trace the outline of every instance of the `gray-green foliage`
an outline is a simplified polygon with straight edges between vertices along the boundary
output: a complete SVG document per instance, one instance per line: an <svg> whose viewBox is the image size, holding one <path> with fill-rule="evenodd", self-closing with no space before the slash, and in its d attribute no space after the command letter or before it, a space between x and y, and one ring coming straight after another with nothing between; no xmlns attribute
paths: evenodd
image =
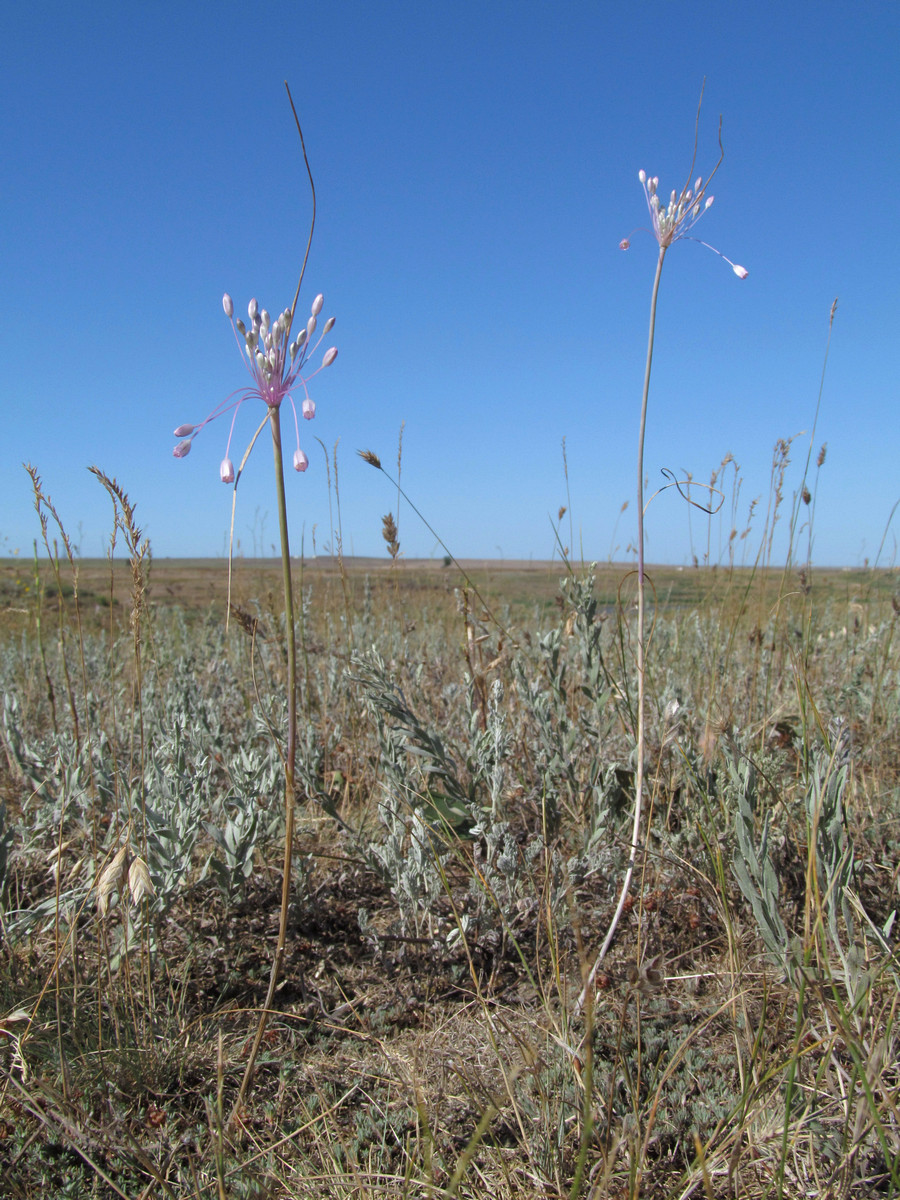
<svg viewBox="0 0 900 1200"><path fill-rule="evenodd" d="M829 730L829 742L815 741L811 747L803 798L807 844L816 868L812 877L814 913L823 912L830 949L836 953L843 981L852 999L859 999L872 979L865 967L867 956L856 924L859 917L884 951L889 952L887 936L893 923L893 913L883 929L878 928L866 911L854 886L855 856L847 828L846 794L850 780L852 759L849 729L845 721L835 720ZM760 776L749 754L730 744L725 753L726 772L725 799L734 812L735 845L732 862L733 873L753 912L759 933L772 958L790 974L803 968L804 956L800 939L788 931L779 908L779 888L770 848L771 809L766 811L758 837L756 827Z"/></svg>
<svg viewBox="0 0 900 1200"><path fill-rule="evenodd" d="M392 679L383 659L375 652L353 659L353 674L361 684L376 726L382 791L377 810L383 836L367 846L370 861L388 885L398 906L400 936L421 936L425 926L430 936L436 932L436 902L443 889L442 869L446 860L446 831L451 821L466 821L469 811L469 794L439 736L420 721L398 684ZM367 931L367 913L361 915L362 930Z"/></svg>
<svg viewBox="0 0 900 1200"><path fill-rule="evenodd" d="M564 803L594 813L594 819L604 819L603 798L604 753L615 718L610 677L602 652L603 619L594 591L593 574L580 578L571 575L562 581L561 589L565 616L561 623L537 638L538 664L519 654L512 663L517 690L529 728L527 734L533 746L547 824L552 831L558 828Z"/></svg>
<svg viewBox="0 0 900 1200"><path fill-rule="evenodd" d="M435 816L444 816L450 821L465 821L473 798L473 788L460 778L459 768L438 733L416 713L380 655L373 650L368 656L354 658L352 666L355 678L362 684L366 702L375 720L381 757L381 765L390 791L398 803L411 807L429 805Z"/></svg>
<svg viewBox="0 0 900 1200"><path fill-rule="evenodd" d="M143 832L146 840L147 862L156 891L155 909L162 916L182 891L194 861L195 852L209 806L208 798L210 767L209 755L198 749L192 737L186 733L182 713L173 719L170 738L161 739L145 770L143 803L133 797L129 808L145 817Z"/></svg>
<svg viewBox="0 0 900 1200"><path fill-rule="evenodd" d="M498 680L493 686L483 722L473 686L468 688L468 747L452 752L437 733L423 721L389 673L383 660L374 653L354 660L354 672L362 684L377 730L382 794L377 807L383 835L368 845L368 857L390 888L399 908L398 932L417 936L443 934L451 948L463 937L482 933L510 919L519 904L534 897L533 863L543 850L542 838L533 838L523 855L502 812L509 738L502 706L503 690ZM477 869L471 876L468 898L455 924L439 911L438 901L447 889L446 871L461 838L470 846ZM368 913L361 921L368 930Z"/></svg>
<svg viewBox="0 0 900 1200"><path fill-rule="evenodd" d="M895 914L889 917L883 929L879 929L866 910L855 886L855 856L847 825L847 797L852 765L852 750L850 732L846 722L838 719L830 723L828 743L818 741L813 747L804 799L809 843L814 847L818 898L824 912L831 947L837 954L844 983L852 1000L858 1001L870 984L874 974L867 966L867 956L857 917L884 952L891 952L887 939Z"/></svg>
<svg viewBox="0 0 900 1200"><path fill-rule="evenodd" d="M762 939L774 961L789 972L798 962L797 948L792 943L779 910L779 889L777 877L770 855L769 842L771 811L767 810L763 818L761 831L757 840L755 824L759 798L759 775L750 757L732 745L727 745L724 755L727 776L724 787L725 804L734 811L735 846L732 861L732 869L745 898L750 904Z"/></svg>
<svg viewBox="0 0 900 1200"><path fill-rule="evenodd" d="M220 627L203 625L191 639L177 616L155 642L155 671L146 671L140 696L125 684L123 660L130 643L85 638L85 671L93 686L75 698L82 706L77 732L71 721L35 736L29 730L18 676L7 676L0 723L6 756L27 791L17 826L1 830L0 849L29 860L35 853L53 863L47 894L6 917L11 938L30 933L49 918L68 924L77 913L94 911L93 890L101 870L123 843L147 864L154 891L132 915L122 911L121 928L112 934L111 961L116 963L138 933L154 948L160 922L185 892L210 872L230 897L241 890L253 868L254 854L283 829L283 805L280 800L281 759L265 725L252 724L247 737L244 701L223 683L224 646ZM306 735L300 760L307 773L316 771L315 739ZM112 913L120 907L118 892L110 897ZM104 675L111 682L108 695L101 690ZM54 875L62 877L58 897Z"/></svg>
<svg viewBox="0 0 900 1200"><path fill-rule="evenodd" d="M224 827L220 828L209 822L203 822L205 827L222 856L212 855L209 864L215 878L225 896L230 900L240 893L246 881L252 875L260 818L259 809L237 805L232 813L227 814Z"/></svg>
<svg viewBox="0 0 900 1200"><path fill-rule="evenodd" d="M739 1078L735 1056L698 1040L686 1041L684 1025L664 994L652 993L640 999L640 1017L631 1003L615 1030L607 1026L594 1034L594 1094L604 1097L607 1105L606 1118L613 1130L624 1127L638 1133L634 1118L640 1106L654 1118L653 1137L669 1144L696 1133L707 1137L719 1122L726 1121L738 1105Z"/></svg>
<svg viewBox="0 0 900 1200"><path fill-rule="evenodd" d="M528 911L547 882L555 911L564 911L563 896L572 883L583 883L597 871L610 877L622 853L615 849L615 835L629 805L613 736L618 714L602 647L604 622L590 577L568 577L562 584L563 611L559 624L537 637L534 654L518 650L511 658L512 696L496 678L487 695L468 677L466 688L444 685L448 719L437 732L432 714L426 717L408 697L399 675L376 650L354 657L351 675L362 687L378 738L377 765L382 793L378 808L383 835L368 847L369 857L391 888L401 910L401 927L411 931L420 927L422 913L435 923L435 905L444 888L449 849L462 837L469 843L476 868L470 875L469 893L448 935L449 944L499 928L507 930ZM512 833L509 790L534 796L541 815L540 825L523 845ZM564 811L580 814L584 824L568 849L555 841ZM517 728L510 726L511 709L517 714ZM412 671L412 686L422 673Z"/></svg>
<svg viewBox="0 0 900 1200"><path fill-rule="evenodd" d="M632 795L634 668L624 613L607 621L590 575L562 580L560 614L496 656L493 682L468 677L446 629L423 612L415 635L375 598L370 581L352 614L337 606L319 614L307 586L302 594L302 626L308 642L296 771L298 795L335 813L325 782L343 743L351 741L377 779L378 827L362 849L395 894L399 932L451 941L511 927L545 886L555 914L564 911L566 888L617 879ZM155 889L146 914L157 925L181 895L209 876L229 898L239 894L283 828L278 731L284 728L283 635L276 622L252 649L260 697L248 686L250 641L227 641L221 624L211 619L191 626L176 610L156 626L137 694L130 636L84 638L85 682L70 638L66 664L47 654L59 728L47 722L47 687L25 646L5 646L0 661L2 748L26 794L0 845L8 870L64 845L58 869L69 916L85 904L103 863L125 837L148 864ZM660 838L660 849L692 854L712 791L693 730L652 729L669 696L685 696L685 713L707 713L704 689L726 687L733 665L714 613L660 611L655 620L649 707L653 752L668 772L659 794L679 788L679 826ZM851 778L847 745L805 746L805 809L830 940L850 957L871 923L860 911L844 812ZM782 908L771 850L772 817L760 810L760 774L749 757L725 751L721 800L734 818L734 871L770 953L789 970L797 951ZM860 636L817 634L812 654L829 681L820 708L827 718L840 698L854 721L871 713L879 698L864 666L890 635L884 624L871 624ZM733 693L738 725L747 723L754 695L783 688L772 653L778 631L770 621L748 666L746 689ZM56 912L52 880L23 913L11 914L13 935ZM885 654L879 682L887 743L898 726L888 700L896 694L898 674ZM472 867L455 912L444 901L448 870L463 852ZM377 645L346 668L344 645ZM81 723L76 730L65 695L69 674Z"/></svg>
<svg viewBox="0 0 900 1200"><path fill-rule="evenodd" d="M446 872L453 848L463 839L470 847L473 863L467 895L446 936L449 946L501 929L506 933L533 911L537 895L548 882L554 912L564 912L563 897L573 882L582 883L596 870L607 874L619 856L611 847L610 833L626 807L616 763L604 760L601 748L615 719L601 647L602 624L591 580L568 579L562 589L567 610L560 625L539 638L537 671L522 652L512 658L516 705L521 724L514 738L503 683L495 678L485 703L472 678L447 701L456 719L439 732L407 696L396 675L376 651L353 658L352 675L361 685L376 729L381 797L377 808L383 835L367 847L370 860L391 888L399 909L398 932L419 934L425 921L431 934L443 924L436 904L446 888ZM526 746L541 779L543 822L523 845L513 834L508 807L509 786L521 772L521 753L513 760L514 748ZM554 842L564 803L585 813L585 828L572 856Z"/></svg>
<svg viewBox="0 0 900 1200"><path fill-rule="evenodd" d="M272 843L283 827L283 808L279 801L280 761L269 743L249 750L242 745L226 765L230 786L220 788L215 803L207 805L207 809L216 817L216 821L204 820L203 824L217 851L210 856L207 866L225 896L230 900L240 895L253 872L256 854Z"/></svg>
<svg viewBox="0 0 900 1200"><path fill-rule="evenodd" d="M849 780L851 762L849 730L845 722L837 721L831 725L831 749L818 742L813 748L804 798L805 802L808 837L815 848L816 876L827 918L829 932L834 943L839 945L841 938L838 926L839 915L844 920L847 937L851 942L856 934L849 893L854 873L854 852L847 832L844 796Z"/></svg>

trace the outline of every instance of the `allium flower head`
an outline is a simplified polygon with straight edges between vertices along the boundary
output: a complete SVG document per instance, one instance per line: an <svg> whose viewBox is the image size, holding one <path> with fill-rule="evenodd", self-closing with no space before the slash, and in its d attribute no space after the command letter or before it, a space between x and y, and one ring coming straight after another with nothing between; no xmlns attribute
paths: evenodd
<svg viewBox="0 0 900 1200"><path fill-rule="evenodd" d="M667 249L677 240L691 240L698 241L728 262L737 276L744 280L749 272L743 267L734 263L714 247L691 236L691 231L715 200L713 195L706 196L707 184L699 176L692 187L685 186L679 194L672 190L667 206L663 207L658 194L659 177L648 177L645 171L641 170L638 177L643 187L651 219L654 235L661 249ZM627 251L631 242L627 237L620 242L620 248Z"/></svg>
<svg viewBox="0 0 900 1200"><path fill-rule="evenodd" d="M235 480L235 471L230 456L230 447L238 410L246 399L258 398L271 408L278 408L286 397L290 400L298 441L293 463L307 460L299 446L299 428L293 392L299 389L303 394L303 415L308 420L315 416L315 405L309 394L307 385L312 378L335 361L338 351L334 346L327 350L320 365L309 373L304 373L311 359L334 324L334 317L327 320L317 340L312 340L325 299L320 293L313 302L309 319L297 337L290 341L292 314L288 308L275 319L253 299L248 306L249 327L240 319L235 320L232 298L226 293L223 298L223 309L230 320L248 372L252 381L250 386L233 393L223 401L199 425L181 424L175 431L175 436L182 439L173 450L174 457L183 458L189 453L193 440L206 424L233 408L234 412L224 458L220 466L220 479L228 484Z"/></svg>

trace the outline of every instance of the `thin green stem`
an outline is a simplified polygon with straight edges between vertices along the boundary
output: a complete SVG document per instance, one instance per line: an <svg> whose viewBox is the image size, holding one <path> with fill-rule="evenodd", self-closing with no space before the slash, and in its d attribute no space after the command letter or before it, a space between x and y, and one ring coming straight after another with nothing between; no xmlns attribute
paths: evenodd
<svg viewBox="0 0 900 1200"><path fill-rule="evenodd" d="M638 611L637 646L636 650L638 685L634 819L628 866L616 910L595 963L577 1005L577 1011L581 1010L588 991L611 944L629 893L640 845L640 830L643 807L645 740L645 573L644 550L644 449L650 381L654 344L657 301L662 269L667 246L660 246L652 292L647 352L639 429L637 495Z"/></svg>
<svg viewBox="0 0 900 1200"><path fill-rule="evenodd" d="M278 509L282 557L286 635L288 688L287 743L283 760L285 772L285 834L281 905L278 935L267 994L232 1117L232 1121L243 1104L254 1074L256 1061L271 1010L285 952L291 884L295 799L295 778L297 703L296 643L290 554L279 407L272 407L269 414L273 440L276 493Z"/></svg>

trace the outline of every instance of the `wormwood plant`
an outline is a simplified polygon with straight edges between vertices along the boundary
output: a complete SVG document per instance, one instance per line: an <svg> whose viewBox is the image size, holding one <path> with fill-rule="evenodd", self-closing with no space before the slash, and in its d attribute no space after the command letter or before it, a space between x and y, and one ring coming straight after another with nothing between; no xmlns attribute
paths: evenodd
<svg viewBox="0 0 900 1200"><path fill-rule="evenodd" d="M772 959L789 974L802 962L802 948L798 939L790 937L779 910L779 886L776 871L770 857L770 827L772 811L768 808L763 817L761 830L757 839L755 826L759 805L759 772L748 754L742 753L736 746L728 745L723 753L726 776L724 791L726 804L734 813L735 845L732 862L732 870L745 898L750 904L761 937Z"/></svg>
<svg viewBox="0 0 900 1200"><path fill-rule="evenodd" d="M495 680L484 730L479 726L480 708L470 688L468 743L465 753L454 755L441 738L414 709L390 674L383 659L374 651L353 661L355 677L363 688L367 704L375 720L379 749L382 795L377 812L384 832L380 841L369 843L367 857L391 889L400 911L399 933L420 937L426 922L429 936L434 936L439 926L437 903L447 887L446 869L461 838L474 843L477 857L482 838L487 855L479 874L481 889L473 888L475 912L462 914L459 927L451 931L447 939L451 945L475 923L481 923L487 909L485 893L519 899L530 882L522 876L517 848L500 813L508 738L501 709L502 685ZM362 932L368 932L368 913L361 913Z"/></svg>
<svg viewBox="0 0 900 1200"><path fill-rule="evenodd" d="M658 296L662 270L667 252L677 242L683 240L700 241L691 236L691 231L713 202L709 187L724 157L719 119L719 160L705 181L700 177L692 184L696 156L702 92L695 127L694 151L686 182L679 192L672 191L667 205L663 208L658 193L659 180L640 170L639 179L644 190L658 251L657 264L652 287L648 339L639 427L637 465L637 582L638 604L636 647L636 664L638 687L636 722L636 759L634 816L629 860L617 907L585 988L591 985L610 946L627 900L640 846L645 771L646 737L646 581L644 550L644 448ZM747 278L748 270L732 262L708 243L700 242L728 262L739 279ZM630 238L620 241L620 249L628 250ZM584 1004L584 990L578 1002L579 1009Z"/></svg>
<svg viewBox="0 0 900 1200"><path fill-rule="evenodd" d="M819 957L831 976L840 980L853 1004L860 1000L872 978L867 972L866 934L882 952L890 954L888 941L895 918L895 911L880 928L866 911L855 884L855 854L848 832L847 794L853 757L847 722L839 718L831 723L827 741L816 741L811 748L806 787L803 792L809 883L806 899L811 908L806 947L799 936L789 932L780 911L778 879L771 855L770 832L773 809L766 808L758 836L760 773L746 749L730 743L722 753L726 770L725 799L734 816L735 844L731 868L745 898L750 904L759 933L773 961L798 982L807 970L815 943L821 946Z"/></svg>
<svg viewBox="0 0 900 1200"><path fill-rule="evenodd" d="M308 420L315 416L315 404L308 392L308 381L335 361L338 349L331 347L325 353L320 366L308 374L303 374L311 356L334 325L334 317L327 319L317 340L312 344L324 302L321 293L314 298L306 325L292 341L291 334L314 231L316 202L315 189L299 119L286 81L285 85L299 137L312 197L312 210L308 240L293 303L274 319L252 299L248 307L249 327L239 318L235 321L232 297L225 293L222 306L231 323L252 384L226 398L199 425L185 424L178 426L173 435L181 439L172 452L176 458L186 457L197 434L214 418L234 408L226 450L220 465L221 482L233 484L232 531L238 481L256 441L266 424L270 426L274 456L275 487L281 545L287 660L287 724L283 754L284 777L285 840L279 929L267 995L234 1110L241 1106L254 1075L255 1065L271 1008L285 952L290 895L295 804L297 796L296 777L298 680L294 606L284 477L281 408L287 398L293 414L297 441L293 456L293 469L305 473L310 462L301 447L294 392L302 392L302 416ZM267 410L245 452L237 472L229 453L238 410L246 399L260 399ZM238 832L233 825L231 838L223 832L222 841L232 860L231 872L244 870L238 844L256 830L242 826Z"/></svg>

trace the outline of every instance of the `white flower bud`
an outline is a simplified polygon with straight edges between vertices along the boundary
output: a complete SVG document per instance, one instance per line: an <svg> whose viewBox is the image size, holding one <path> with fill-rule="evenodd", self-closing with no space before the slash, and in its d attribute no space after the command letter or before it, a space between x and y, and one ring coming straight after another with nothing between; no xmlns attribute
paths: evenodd
<svg viewBox="0 0 900 1200"><path fill-rule="evenodd" d="M322 367L328 367L334 362L338 354L338 351L336 347L331 347L325 354L323 358Z"/></svg>
<svg viewBox="0 0 900 1200"><path fill-rule="evenodd" d="M233 310L234 312L232 297L226 293L223 296L223 306L226 316L230 318L233 316Z"/></svg>
<svg viewBox="0 0 900 1200"><path fill-rule="evenodd" d="M311 337L317 326L317 321L315 316L313 314L308 320L306 328L308 337Z"/></svg>
<svg viewBox="0 0 900 1200"><path fill-rule="evenodd" d="M328 318L325 324L323 331L323 336L330 332L333 327L335 323L335 317L331 316L333 317Z"/></svg>
<svg viewBox="0 0 900 1200"><path fill-rule="evenodd" d="M186 438L193 432L195 427L190 424L183 424L176 428L176 429L172 435L178 438Z"/></svg>
<svg viewBox="0 0 900 1200"><path fill-rule="evenodd" d="M312 316L317 317L321 311L324 303L324 298L323 294L318 294L314 300L311 309Z"/></svg>
<svg viewBox="0 0 900 1200"><path fill-rule="evenodd" d="M235 323L238 330L242 335L246 335L246 327L243 321L239 317Z"/></svg>
<svg viewBox="0 0 900 1200"><path fill-rule="evenodd" d="M255 298L250 301L248 308L248 314L251 320L255 323L259 313L258 303Z"/></svg>

